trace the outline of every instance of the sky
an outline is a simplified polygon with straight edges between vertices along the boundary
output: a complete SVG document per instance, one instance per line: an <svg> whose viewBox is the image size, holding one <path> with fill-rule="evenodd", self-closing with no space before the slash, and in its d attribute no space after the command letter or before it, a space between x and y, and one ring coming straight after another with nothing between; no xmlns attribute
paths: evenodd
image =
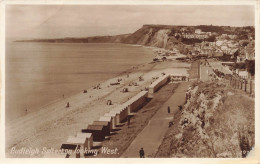
<svg viewBox="0 0 260 164"><path fill-rule="evenodd" d="M6 37L15 38L52 38L75 37L84 37L93 36L112 35L132 33L139 29L145 24L183 25L204 25L243 26L254 26L254 6L222 5L213 5L209 6L201 5L168 5L166 6L158 5L90 5L6 5Z"/></svg>

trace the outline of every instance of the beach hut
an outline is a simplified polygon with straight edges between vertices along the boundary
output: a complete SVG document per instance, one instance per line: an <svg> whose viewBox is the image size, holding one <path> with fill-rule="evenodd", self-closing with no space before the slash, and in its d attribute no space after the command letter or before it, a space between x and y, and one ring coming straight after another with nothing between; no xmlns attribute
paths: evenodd
<svg viewBox="0 0 260 164"><path fill-rule="evenodd" d="M116 111L112 110L108 113L116 115L115 116L115 123L116 127L118 125L120 125L120 111Z"/></svg>
<svg viewBox="0 0 260 164"><path fill-rule="evenodd" d="M101 116L99 119L99 121L105 121L109 123L109 130L112 131L113 125L112 126L113 123L112 116Z"/></svg>
<svg viewBox="0 0 260 164"><path fill-rule="evenodd" d="M87 138L80 137L70 136L69 136L67 140L67 143L71 144L75 144L80 146L80 151L82 154L82 156L84 156L84 152L86 147L87 147L88 142Z"/></svg>
<svg viewBox="0 0 260 164"><path fill-rule="evenodd" d="M170 77L170 75L168 74L166 75L165 75L159 78L149 86L149 91L148 89L149 93L149 97L152 97L152 94L158 90L169 81Z"/></svg>
<svg viewBox="0 0 260 164"><path fill-rule="evenodd" d="M135 96L131 98L131 99L124 103L125 108L126 106L126 110L128 114L128 115L133 112L135 112L142 107L145 103L147 99L148 93L148 91L142 91Z"/></svg>
<svg viewBox="0 0 260 164"><path fill-rule="evenodd" d="M104 127L105 135L108 136L110 135L111 126L110 128L111 123L108 121L95 121L91 124L96 125L103 125Z"/></svg>
<svg viewBox="0 0 260 164"><path fill-rule="evenodd" d="M69 157L74 158L80 158L80 145L76 144L75 144L65 143L67 144L62 144L60 148L62 153L66 153L69 154Z"/></svg>
<svg viewBox="0 0 260 164"><path fill-rule="evenodd" d="M93 141L103 141L105 138L105 133L104 126L102 125L88 125L87 129L82 129L82 133L92 133L93 137Z"/></svg>
<svg viewBox="0 0 260 164"><path fill-rule="evenodd" d="M107 117L111 117L112 121L111 120L111 125L112 129L115 129L116 127L116 114L114 113L105 113L105 115L103 116Z"/></svg>
<svg viewBox="0 0 260 164"><path fill-rule="evenodd" d="M84 149L89 149L90 150L93 146L93 137L92 133L84 133L78 132L76 136L76 137L81 138L85 138L87 141L85 145L83 146L85 146Z"/></svg>
<svg viewBox="0 0 260 164"><path fill-rule="evenodd" d="M126 117L125 118L125 113L124 109L125 111L124 106L123 108L120 104L120 106L118 106L110 111L111 112L117 112L119 115L119 121L120 123L123 122Z"/></svg>

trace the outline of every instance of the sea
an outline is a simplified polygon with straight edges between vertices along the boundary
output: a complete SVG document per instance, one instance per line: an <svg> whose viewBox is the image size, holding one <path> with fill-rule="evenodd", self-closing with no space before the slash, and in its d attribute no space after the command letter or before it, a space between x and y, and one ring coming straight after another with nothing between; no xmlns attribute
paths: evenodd
<svg viewBox="0 0 260 164"><path fill-rule="evenodd" d="M18 42L8 41L6 43L5 58L5 80L6 84L5 89L5 118L7 123L31 112L37 112L41 107L59 100L63 98L63 94L65 98L78 93L108 79L116 76L132 68L133 66L151 62L154 56L151 50L141 46L122 44L80 43L49 43L27 42Z"/></svg>

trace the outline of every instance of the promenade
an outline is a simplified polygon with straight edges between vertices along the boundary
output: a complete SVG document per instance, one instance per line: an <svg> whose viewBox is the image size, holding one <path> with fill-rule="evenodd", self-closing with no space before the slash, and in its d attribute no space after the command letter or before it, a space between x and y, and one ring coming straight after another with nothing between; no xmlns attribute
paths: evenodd
<svg viewBox="0 0 260 164"><path fill-rule="evenodd" d="M185 101L185 95L186 91L188 88L190 83L188 82L181 82L179 86L175 91L171 97L165 102L157 112L151 119L148 124L138 135L130 145L127 150L123 153L121 157L128 158L138 158L139 156L139 151L141 147L143 147L145 152L145 157L153 157L161 143L166 132L167 131L169 122L171 121L174 116L174 115L178 110L178 106L183 104ZM167 111L168 106L170 106L171 112L169 115Z"/></svg>

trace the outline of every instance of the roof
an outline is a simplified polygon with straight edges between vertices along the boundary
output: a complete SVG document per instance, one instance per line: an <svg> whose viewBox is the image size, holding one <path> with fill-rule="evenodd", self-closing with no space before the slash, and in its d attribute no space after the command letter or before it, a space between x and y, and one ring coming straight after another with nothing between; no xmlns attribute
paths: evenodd
<svg viewBox="0 0 260 164"><path fill-rule="evenodd" d="M86 140L86 138L81 137L69 136L67 140L67 143L81 144L84 144Z"/></svg>
<svg viewBox="0 0 260 164"><path fill-rule="evenodd" d="M76 149L78 145L76 144L62 144L60 148L61 149L66 149L75 150Z"/></svg>
<svg viewBox="0 0 260 164"><path fill-rule="evenodd" d="M123 105L120 105L116 106L116 107L111 110L113 111L121 111L125 109L127 107Z"/></svg>
<svg viewBox="0 0 260 164"><path fill-rule="evenodd" d="M112 118L109 116L101 116L99 119L99 121L106 121L110 122Z"/></svg>
<svg viewBox="0 0 260 164"><path fill-rule="evenodd" d="M101 125L108 126L108 125L110 121L95 121L94 120L93 125Z"/></svg>
<svg viewBox="0 0 260 164"><path fill-rule="evenodd" d="M77 135L77 137L90 138L92 135L92 133L84 133L78 132Z"/></svg>
<svg viewBox="0 0 260 164"><path fill-rule="evenodd" d="M117 115L114 113L105 113L104 117L105 116L115 117Z"/></svg>
<svg viewBox="0 0 260 164"><path fill-rule="evenodd" d="M112 110L111 109L110 113L115 114L120 114L121 112L122 111Z"/></svg>
<svg viewBox="0 0 260 164"><path fill-rule="evenodd" d="M102 125L88 125L87 131L88 130L103 130L104 126Z"/></svg>
<svg viewBox="0 0 260 164"><path fill-rule="evenodd" d="M126 102L125 101L124 105L127 106L131 104L140 98L148 93L148 91L142 91L140 92L136 95Z"/></svg>
<svg viewBox="0 0 260 164"><path fill-rule="evenodd" d="M159 78L149 86L149 88L153 88L154 87L163 80L169 77L169 75L165 75Z"/></svg>

